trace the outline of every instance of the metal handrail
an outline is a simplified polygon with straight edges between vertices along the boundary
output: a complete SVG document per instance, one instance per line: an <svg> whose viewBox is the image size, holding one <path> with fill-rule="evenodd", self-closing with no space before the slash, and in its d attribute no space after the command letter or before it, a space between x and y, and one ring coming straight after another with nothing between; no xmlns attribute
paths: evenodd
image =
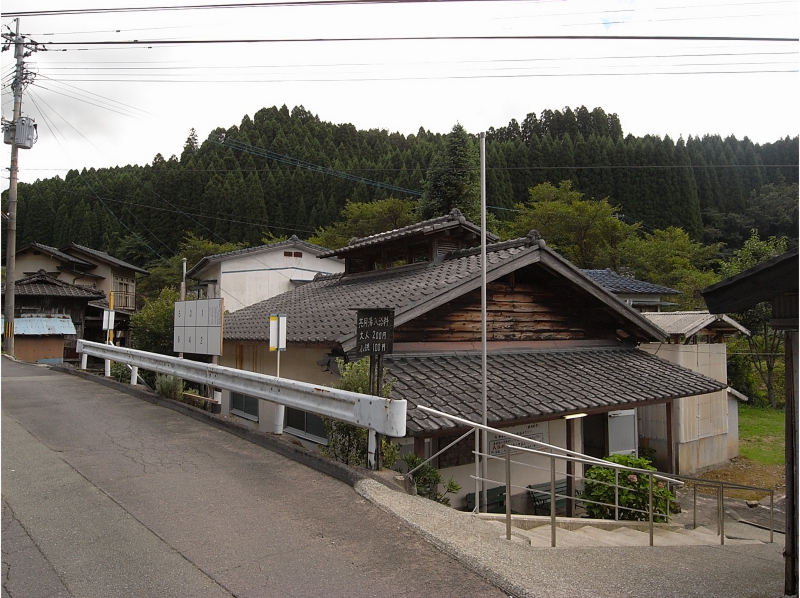
<svg viewBox="0 0 800 598"><path fill-rule="evenodd" d="M560 495L555 492L555 459L561 459L587 465L605 467L615 470L615 521L619 516L619 471L648 476L648 512L650 546L653 546L654 515L653 500L653 480L664 481L668 490L671 485L684 486L686 482L693 482L695 495L693 510L694 525L696 529L696 487L704 485L718 488L718 531L721 542L724 546L724 488L754 490L767 492L770 496L770 544L774 539L774 490L758 487L675 474L666 474L662 472L626 466L573 451L483 425L443 412L423 406L417 406L421 411L468 426L472 429L427 459L415 469L430 461L474 432L476 440L475 454L476 458L476 474L470 476L476 482L475 495L476 512L480 510L479 487L481 481L492 481L479 476L478 458L491 459L502 459L502 457L481 453L478 446L478 430L489 432L517 441L548 449L544 450L515 445L514 450L546 457L550 460L551 487L550 492L551 522L551 545L556 546L555 506L557 497L576 500L573 496ZM505 447L506 477L506 518L507 538L511 540L511 470L510 445L506 442ZM669 521L670 502L668 498L664 516ZM609 503L602 503L595 501L582 500L583 502L613 506ZM514 463L531 467L536 467L530 464L516 461ZM626 509L644 513L642 509L630 509ZM607 483L598 480L602 485Z"/></svg>

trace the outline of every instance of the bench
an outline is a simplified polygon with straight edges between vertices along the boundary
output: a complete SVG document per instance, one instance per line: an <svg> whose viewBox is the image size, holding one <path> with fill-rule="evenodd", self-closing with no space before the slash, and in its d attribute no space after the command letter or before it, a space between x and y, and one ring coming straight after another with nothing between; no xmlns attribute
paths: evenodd
<svg viewBox="0 0 800 598"><path fill-rule="evenodd" d="M498 486L496 487L487 489L487 507L486 512L491 513L505 513L506 509L505 504L505 486ZM466 494L467 511L472 512L475 508L475 492Z"/></svg>
<svg viewBox="0 0 800 598"><path fill-rule="evenodd" d="M533 510L534 515L538 515L540 510L545 514L550 514L551 485L549 481L541 484L529 485L527 487ZM564 478L556 481L555 485L556 501L556 509L566 509L567 499L565 496L567 488L567 480Z"/></svg>

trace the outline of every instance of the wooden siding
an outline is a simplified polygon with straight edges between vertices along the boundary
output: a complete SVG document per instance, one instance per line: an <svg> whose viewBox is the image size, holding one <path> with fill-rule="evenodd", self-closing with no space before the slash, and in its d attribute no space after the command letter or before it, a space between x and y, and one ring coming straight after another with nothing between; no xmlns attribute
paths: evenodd
<svg viewBox="0 0 800 598"><path fill-rule="evenodd" d="M583 340L592 339L615 339L614 328L604 315L585 308L585 299L561 286L530 284L513 284L508 281L490 283L487 289L487 341ZM449 303L400 326L395 331L395 342L459 342L481 340L481 299L479 289L454 299Z"/></svg>

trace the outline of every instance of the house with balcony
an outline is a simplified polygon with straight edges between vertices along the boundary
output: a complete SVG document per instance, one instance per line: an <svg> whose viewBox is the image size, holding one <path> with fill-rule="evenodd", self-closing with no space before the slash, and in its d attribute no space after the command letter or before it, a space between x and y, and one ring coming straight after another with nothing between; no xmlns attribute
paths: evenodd
<svg viewBox="0 0 800 598"><path fill-rule="evenodd" d="M34 242L17 250L15 260L18 278L36 275L42 271L53 279L97 291L95 298L88 305L84 321L76 330L77 337L89 340L103 340L101 328L104 309L109 309L111 297L113 292L113 308L115 312L115 341L126 345L129 318L136 310L136 276L150 274L146 270L112 256L105 252L74 243L60 249Z"/></svg>

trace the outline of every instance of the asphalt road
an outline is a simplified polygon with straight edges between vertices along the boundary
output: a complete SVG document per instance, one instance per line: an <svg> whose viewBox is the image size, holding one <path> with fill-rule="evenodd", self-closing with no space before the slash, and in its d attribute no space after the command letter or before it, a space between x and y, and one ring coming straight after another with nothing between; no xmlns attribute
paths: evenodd
<svg viewBox="0 0 800 598"><path fill-rule="evenodd" d="M106 387L42 367L2 359L2 396L3 598L175 596L209 597L320 596L328 597L501 596L505 594L421 538L391 516L363 499L345 484L218 429Z"/></svg>

